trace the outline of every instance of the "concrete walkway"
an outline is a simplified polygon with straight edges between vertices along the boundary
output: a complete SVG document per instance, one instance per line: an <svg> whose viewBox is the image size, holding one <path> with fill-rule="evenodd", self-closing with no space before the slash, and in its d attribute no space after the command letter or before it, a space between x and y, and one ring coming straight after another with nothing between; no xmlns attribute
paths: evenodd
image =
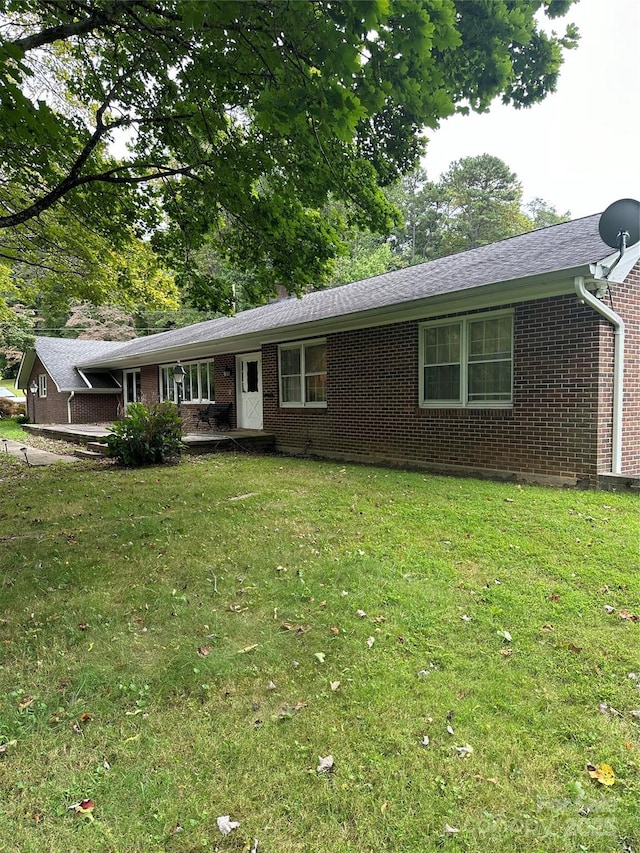
<svg viewBox="0 0 640 853"><path fill-rule="evenodd" d="M26 464L33 467L50 465L60 462L77 462L78 458L71 455L65 455L34 448L19 442L8 439L0 439L0 452L5 452L19 459Z"/></svg>

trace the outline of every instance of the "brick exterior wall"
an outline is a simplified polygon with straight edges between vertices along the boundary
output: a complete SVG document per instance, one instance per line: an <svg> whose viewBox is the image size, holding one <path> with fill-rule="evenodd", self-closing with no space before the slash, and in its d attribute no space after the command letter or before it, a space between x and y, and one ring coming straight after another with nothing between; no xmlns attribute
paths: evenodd
<svg viewBox="0 0 640 853"><path fill-rule="evenodd" d="M70 391L60 392L40 360L36 357L27 385L34 381L38 383L39 374L47 374L47 395L44 399L27 392L27 415L33 423L46 423L65 424L69 422L69 403ZM114 421L119 415L121 404L121 394L90 394L76 393L71 400L71 423L78 424Z"/></svg>
<svg viewBox="0 0 640 853"><path fill-rule="evenodd" d="M622 284L611 286L607 304L623 319L625 326L624 392L623 405L623 435L622 472L640 474L640 263L638 263ZM609 396L603 396L600 417L600 455L605 464L600 467L601 471L610 470L611 448L611 430L609 413L612 407L612 395L610 390ZM613 332L608 323L602 330L601 357L601 370L612 377L613 373Z"/></svg>
<svg viewBox="0 0 640 853"><path fill-rule="evenodd" d="M264 429L275 434L278 448L283 451L438 468L503 472L528 479L596 486L596 473L611 464L612 333L608 322L572 295L514 305L514 402L509 409L427 409L419 407L419 321L327 335L327 409L278 408L277 345L263 347ZM636 325L634 349L636 380L629 380L626 439L637 438L640 396L637 378L638 338ZM638 471L638 441L627 453L625 464ZM622 292L615 291L614 301L622 304Z"/></svg>

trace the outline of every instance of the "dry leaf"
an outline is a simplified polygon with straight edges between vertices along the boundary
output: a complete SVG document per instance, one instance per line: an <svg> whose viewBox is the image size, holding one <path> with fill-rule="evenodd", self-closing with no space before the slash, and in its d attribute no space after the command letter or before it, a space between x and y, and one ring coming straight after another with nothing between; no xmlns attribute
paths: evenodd
<svg viewBox="0 0 640 853"><path fill-rule="evenodd" d="M615 774L613 768L609 765L605 763L602 763L596 766L587 763L586 768L591 778L596 779L599 783L608 787L613 785L615 782Z"/></svg>
<svg viewBox="0 0 640 853"><path fill-rule="evenodd" d="M273 681L270 681L267 686L266 688L268 691L272 691L276 689L276 686Z"/></svg>
<svg viewBox="0 0 640 853"><path fill-rule="evenodd" d="M319 774L332 772L334 765L334 759L332 755L329 755L325 757L319 756L319 763L315 771Z"/></svg>
<svg viewBox="0 0 640 853"><path fill-rule="evenodd" d="M340 631L339 627L335 626L332 626L330 629L331 633L336 636L339 635Z"/></svg>
<svg viewBox="0 0 640 853"><path fill-rule="evenodd" d="M232 831L240 826L240 822L236 821L231 821L229 815L217 817L217 822L218 828L222 835L229 835Z"/></svg>
<svg viewBox="0 0 640 853"><path fill-rule="evenodd" d="M339 681L333 681L331 682L330 683L330 687L332 691L332 692L336 692L340 687L341 682Z"/></svg>
<svg viewBox="0 0 640 853"><path fill-rule="evenodd" d="M625 609L621 609L618 614L621 619L627 620L633 622L640 622L640 615L631 613Z"/></svg>
<svg viewBox="0 0 640 853"><path fill-rule="evenodd" d="M425 735L424 735L422 740L422 744L423 746L428 747L430 744L430 740L429 736Z"/></svg>
<svg viewBox="0 0 640 853"><path fill-rule="evenodd" d="M380 808L381 812L383 815L385 814L388 807L388 801L384 801L386 802L383 802Z"/></svg>
<svg viewBox="0 0 640 853"><path fill-rule="evenodd" d="M513 654L513 650L510 648L504 648L499 650L499 652L502 656L507 657L511 656Z"/></svg>
<svg viewBox="0 0 640 853"><path fill-rule="evenodd" d="M203 646L198 648L198 655L205 657L209 655L212 650L212 646Z"/></svg>
<svg viewBox="0 0 640 853"><path fill-rule="evenodd" d="M512 636L509 631L505 630L498 630L496 634L507 642L512 642Z"/></svg>
<svg viewBox="0 0 640 853"><path fill-rule="evenodd" d="M94 802L90 799L85 799L68 807L68 810L74 810L79 815L87 817L89 820L93 821L94 817L92 812L95 807Z"/></svg>
<svg viewBox="0 0 640 853"><path fill-rule="evenodd" d="M454 730L452 726L448 724L447 728L447 732L452 736L454 735Z"/></svg>
<svg viewBox="0 0 640 853"><path fill-rule="evenodd" d="M365 618L367 615L365 611L361 609L359 609L356 611L356 615L361 618Z"/></svg>
<svg viewBox="0 0 640 853"><path fill-rule="evenodd" d="M604 605L603 609L604 609L607 614L612 614L616 612L616 608L610 605Z"/></svg>
<svg viewBox="0 0 640 853"><path fill-rule="evenodd" d="M468 744L459 747L455 747L458 753L460 758L468 758L474 751L472 746Z"/></svg>
<svg viewBox="0 0 640 853"><path fill-rule="evenodd" d="M472 621L472 617L469 617L469 616L465 614L460 617L462 621L467 622L468 622Z"/></svg>
<svg viewBox="0 0 640 853"><path fill-rule="evenodd" d="M446 823L445 826L445 832L451 834L455 834L460 832L459 828L454 827Z"/></svg>
<svg viewBox="0 0 640 853"><path fill-rule="evenodd" d="M372 648L375 642L375 638L373 636L369 636L367 640L367 644L369 648Z"/></svg>
<svg viewBox="0 0 640 853"><path fill-rule="evenodd" d="M259 644L256 643L245 647L241 649L240 649L238 653L241 654L247 653L253 651L258 648Z"/></svg>
<svg viewBox="0 0 640 853"><path fill-rule="evenodd" d="M325 662L326 654L323 652L315 652L314 656L320 663L324 663Z"/></svg>

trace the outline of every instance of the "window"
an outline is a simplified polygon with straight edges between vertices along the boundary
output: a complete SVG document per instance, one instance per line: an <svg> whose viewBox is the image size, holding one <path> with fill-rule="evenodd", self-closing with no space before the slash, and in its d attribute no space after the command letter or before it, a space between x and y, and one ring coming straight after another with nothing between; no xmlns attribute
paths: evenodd
<svg viewBox="0 0 640 853"><path fill-rule="evenodd" d="M499 406L510 405L512 401L512 357L513 323L512 314L501 314L481 315L448 321L441 321L424 325L421 331L421 401L424 406Z"/></svg>
<svg viewBox="0 0 640 853"><path fill-rule="evenodd" d="M38 394L40 398L47 398L47 374L39 374L38 379Z"/></svg>
<svg viewBox="0 0 640 853"><path fill-rule="evenodd" d="M193 362L181 365L185 371L181 400L186 403L215 402L214 361ZM161 400L167 400L177 402L177 390L173 372L176 364L160 366L160 394Z"/></svg>
<svg viewBox="0 0 640 853"><path fill-rule="evenodd" d="M326 406L326 341L312 341L289 346L280 346L280 398L282 406L311 406L322 407Z"/></svg>

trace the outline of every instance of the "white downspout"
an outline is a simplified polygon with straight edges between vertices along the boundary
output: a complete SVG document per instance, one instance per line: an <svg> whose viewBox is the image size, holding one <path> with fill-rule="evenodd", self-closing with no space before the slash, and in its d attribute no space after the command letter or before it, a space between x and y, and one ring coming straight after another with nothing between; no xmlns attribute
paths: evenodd
<svg viewBox="0 0 640 853"><path fill-rule="evenodd" d="M614 365L613 398L612 453L612 474L622 474L622 426L624 379L624 337L625 329L623 319L586 289L584 276L576 276L574 280L575 290L580 300L589 305L612 324L614 328Z"/></svg>
<svg viewBox="0 0 640 853"><path fill-rule="evenodd" d="M75 391L71 391L67 402L68 416L68 424L72 424L71 407L71 402L75 396Z"/></svg>

